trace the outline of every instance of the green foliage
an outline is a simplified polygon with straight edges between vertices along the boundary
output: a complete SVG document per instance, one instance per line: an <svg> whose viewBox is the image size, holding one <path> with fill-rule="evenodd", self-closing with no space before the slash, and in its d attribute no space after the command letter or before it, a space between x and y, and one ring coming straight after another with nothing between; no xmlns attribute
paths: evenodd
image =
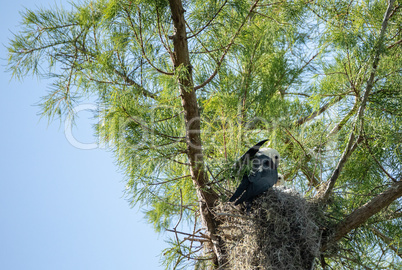
<svg viewBox="0 0 402 270"><path fill-rule="evenodd" d="M308 198L316 196L320 187L330 176L347 144L352 131L363 138L346 164L337 182L326 213L327 220L338 221L402 178L402 119L402 98L401 15L398 1L382 41L378 38L387 4L386 0L368 1L261 1L250 15L251 1L196 0L184 2L193 85L201 85L216 71L216 77L196 91L201 115L201 135L206 166L210 174L211 186L225 202L240 180L232 178L231 166L244 151L258 141L268 138L283 157L280 169L292 187ZM179 92L179 79L190 75L189 67L173 67L174 50L172 40L174 31L168 0L97 0L74 4L71 11L58 7L47 10L25 10L22 14L21 31L10 40L8 69L18 80L30 74L51 80L51 89L41 102L42 116L64 119L81 100L88 98L96 100L99 110L95 113L100 120L95 132L114 151L117 163L127 176L126 195L132 205L140 204L148 221L160 232L173 227L179 220L194 232L201 229L197 192L191 179L185 139L185 124ZM400 208L398 200L372 218L363 227L355 230L348 240L337 243L341 247L336 254L324 254L329 265L345 269L375 268L396 269L401 266L400 255L390 247L400 247L402 238ZM165 265L171 268L184 267L189 263L201 268L205 261L188 261L206 256L193 242L188 243L173 236L170 249L164 251ZM376 70L361 129L356 128L358 109L367 90L377 47L380 53L380 61ZM381 230L392 242L387 244L373 230Z"/></svg>

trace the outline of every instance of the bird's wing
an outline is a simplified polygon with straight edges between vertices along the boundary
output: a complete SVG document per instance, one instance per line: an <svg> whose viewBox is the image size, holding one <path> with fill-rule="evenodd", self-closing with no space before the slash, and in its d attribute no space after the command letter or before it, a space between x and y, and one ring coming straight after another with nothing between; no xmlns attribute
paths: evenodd
<svg viewBox="0 0 402 270"><path fill-rule="evenodd" d="M244 193L238 195L242 195L237 200L235 203L235 205L237 205L243 203L245 201L251 201L253 197L254 199L253 192L254 194L255 185L252 183L250 183L248 187L245 191Z"/></svg>
<svg viewBox="0 0 402 270"><path fill-rule="evenodd" d="M232 196L229 200L231 202L235 201L236 200L240 197L245 190L249 187L250 183L249 179L248 178L247 174L244 174L242 180L240 184L233 195Z"/></svg>
<svg viewBox="0 0 402 270"><path fill-rule="evenodd" d="M278 180L278 174L277 169L275 165L269 157L264 155L261 155L254 158L259 162L253 162L256 166L252 170L249 176L250 185L249 198L247 199L252 199L256 196L266 191L274 185Z"/></svg>
<svg viewBox="0 0 402 270"><path fill-rule="evenodd" d="M234 171L238 172L241 171L242 171L243 167L249 163L249 161L253 159L260 148L264 143L268 141L268 139L267 139L257 143L257 144L252 147L238 159L234 166Z"/></svg>
<svg viewBox="0 0 402 270"><path fill-rule="evenodd" d="M278 178L277 168L273 162L268 156L264 155L257 155L252 161L253 166L252 171L248 174L244 174L242 182L230 200L231 201L236 201L234 205L240 204L245 201L251 202L255 197L266 191L270 188L277 182Z"/></svg>

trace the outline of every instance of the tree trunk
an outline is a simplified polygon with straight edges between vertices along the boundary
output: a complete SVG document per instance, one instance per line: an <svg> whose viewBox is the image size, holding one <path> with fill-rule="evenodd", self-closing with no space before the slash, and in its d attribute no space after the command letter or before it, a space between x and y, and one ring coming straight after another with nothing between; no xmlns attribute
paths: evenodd
<svg viewBox="0 0 402 270"><path fill-rule="evenodd" d="M190 169L193 182L197 191L197 195L199 200L200 214L209 236L212 242L213 248L215 255L214 263L218 266L224 264L224 257L221 238L216 234L216 230L218 223L211 211L218 197L216 193L207 186L208 180L208 176L205 169L202 148L201 135L200 118L196 94L194 87L192 75L192 69L189 56L188 44L186 34L186 26L184 16L185 11L180 0L169 0L170 7L172 15L173 22L175 29L175 33L172 37L174 48L174 62L175 72L179 74L180 94L184 111L184 115L186 128L186 135L187 153L190 163Z"/></svg>

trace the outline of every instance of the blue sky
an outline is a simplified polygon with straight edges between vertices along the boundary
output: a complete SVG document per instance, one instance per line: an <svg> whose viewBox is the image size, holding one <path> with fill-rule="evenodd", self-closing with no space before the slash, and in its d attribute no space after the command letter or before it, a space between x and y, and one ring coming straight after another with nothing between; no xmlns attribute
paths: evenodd
<svg viewBox="0 0 402 270"><path fill-rule="evenodd" d="M123 177L114 164L112 154L104 149L83 150L76 147L66 138L64 126L57 121L50 123L38 116L39 107L35 106L48 89L48 81L39 81L35 78L29 77L22 81L10 80L11 74L4 71L8 52L5 47L12 36L11 32L17 32L21 17L19 13L24 7L33 8L37 6L50 7L56 2L43 0L29 1L23 0L3 1L0 11L0 60L2 69L0 73L0 146L0 269L9 270L61 270L65 269L88 270L162 269L159 263L159 254L166 245L163 240L165 236L156 234L144 220L141 211L130 208L128 203L123 197L124 186ZM79 114L77 129L73 129L74 138L81 143L87 144L95 142L92 132L89 112L83 112ZM67 6L67 1L57 2Z"/></svg>

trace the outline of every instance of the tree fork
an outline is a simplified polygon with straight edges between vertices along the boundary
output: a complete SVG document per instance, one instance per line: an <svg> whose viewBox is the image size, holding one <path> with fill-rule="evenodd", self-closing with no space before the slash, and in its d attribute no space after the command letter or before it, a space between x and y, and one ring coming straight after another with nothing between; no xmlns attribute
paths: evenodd
<svg viewBox="0 0 402 270"><path fill-rule="evenodd" d="M180 0L169 0L169 1L175 32L172 37L174 48L174 57L173 57L175 72L180 72L178 78L180 86L180 94L184 111L184 115L186 128L186 135L187 153L190 163L191 176L197 191L197 196L199 200L200 214L205 225L212 243L215 256L214 263L217 267L225 263L225 257L222 240L216 233L218 223L211 210L219 196L207 185L208 181L207 171L205 169L200 132L201 128L200 117L192 75L192 69L189 56L189 52L186 31L186 26L184 16L185 11Z"/></svg>

